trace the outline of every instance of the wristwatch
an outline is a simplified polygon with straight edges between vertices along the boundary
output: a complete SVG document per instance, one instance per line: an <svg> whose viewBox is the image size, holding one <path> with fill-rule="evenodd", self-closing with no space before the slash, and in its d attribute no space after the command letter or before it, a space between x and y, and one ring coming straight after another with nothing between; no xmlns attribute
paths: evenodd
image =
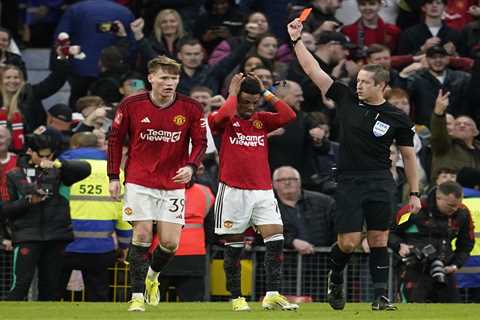
<svg viewBox="0 0 480 320"><path fill-rule="evenodd" d="M413 196L420 198L420 192L409 192L411 193L408 195Z"/></svg>

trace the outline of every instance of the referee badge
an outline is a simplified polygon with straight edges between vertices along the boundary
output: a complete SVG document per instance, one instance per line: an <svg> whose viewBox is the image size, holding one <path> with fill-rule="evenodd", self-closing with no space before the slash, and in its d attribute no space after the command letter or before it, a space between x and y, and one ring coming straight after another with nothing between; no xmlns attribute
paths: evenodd
<svg viewBox="0 0 480 320"><path fill-rule="evenodd" d="M387 124L377 120L373 128L373 133L375 136L376 137L380 137L385 135L390 127L391 126Z"/></svg>

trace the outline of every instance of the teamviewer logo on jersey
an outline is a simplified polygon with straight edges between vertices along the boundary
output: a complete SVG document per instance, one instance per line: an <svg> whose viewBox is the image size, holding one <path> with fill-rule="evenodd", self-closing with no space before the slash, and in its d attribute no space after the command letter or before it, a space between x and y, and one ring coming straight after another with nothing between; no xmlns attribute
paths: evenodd
<svg viewBox="0 0 480 320"><path fill-rule="evenodd" d="M148 129L147 130L140 133L140 139L155 142L157 141L174 143L179 141L181 136L181 131L175 132L166 131L162 130Z"/></svg>
<svg viewBox="0 0 480 320"><path fill-rule="evenodd" d="M147 117L146 117L142 119L141 122L142 123L150 123L151 122L149 118Z"/></svg>

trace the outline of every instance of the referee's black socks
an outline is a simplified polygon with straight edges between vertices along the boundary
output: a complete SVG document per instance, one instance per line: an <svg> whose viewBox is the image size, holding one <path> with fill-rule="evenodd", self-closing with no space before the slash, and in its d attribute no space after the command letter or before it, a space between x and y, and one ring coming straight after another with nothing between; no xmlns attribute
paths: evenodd
<svg viewBox="0 0 480 320"><path fill-rule="evenodd" d="M374 292L375 298L382 296L386 296L387 292L388 278L389 265L388 260L388 252L387 247L370 247L369 266L372 279L374 286Z"/></svg>
<svg viewBox="0 0 480 320"><path fill-rule="evenodd" d="M329 267L332 271L331 280L334 284L343 284L343 271L350 259L351 253L345 253L339 249L337 242L335 243L331 251L329 261Z"/></svg>

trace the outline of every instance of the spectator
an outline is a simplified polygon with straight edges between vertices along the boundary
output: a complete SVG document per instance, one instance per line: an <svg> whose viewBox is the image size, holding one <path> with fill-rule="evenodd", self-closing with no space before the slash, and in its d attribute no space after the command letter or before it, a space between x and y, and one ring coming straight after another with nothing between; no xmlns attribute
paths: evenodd
<svg viewBox="0 0 480 320"><path fill-rule="evenodd" d="M410 302L422 303L429 302L451 303L459 302L459 293L456 287L454 274L467 260L474 245L474 227L468 209L462 206L463 192L462 188L457 182L445 182L430 192L426 200L422 202L422 209L416 214L411 214L408 205L401 209L396 216L396 222L391 231L389 239L389 247L403 258L400 272L401 278L402 295ZM422 251L428 245L432 246L435 252L417 258L414 250ZM451 247L453 239L455 247Z"/></svg>
<svg viewBox="0 0 480 320"><path fill-rule="evenodd" d="M24 61L23 61L21 56L17 54L10 52L9 49L12 39L11 34L9 30L2 27L0 27L0 66L4 67L6 65L14 65L20 68L22 71L24 79L27 79L27 74Z"/></svg>
<svg viewBox="0 0 480 320"><path fill-rule="evenodd" d="M217 63L223 59L237 46L242 42L242 38L246 37L248 33L256 29L256 33L261 34L265 34L269 32L269 24L267 19L264 13L255 11L248 15L245 21L244 25L244 35L241 37L231 37L226 39L219 43L210 55L208 62L209 65L213 65ZM279 46L276 55L276 60L283 62L288 62L292 59L289 48L287 44L283 44Z"/></svg>
<svg viewBox="0 0 480 320"><path fill-rule="evenodd" d="M62 272L59 290L60 298L64 295L72 270L80 270L85 284L85 301L102 302L110 301L110 275L109 268L113 267L116 260L124 263L132 232L130 223L122 221L122 203L111 199L108 194L108 185L106 152L96 148L97 142L96 136L89 132L81 132L73 135L71 141L71 149L61 154L59 159L64 160L82 159L89 163L93 171L86 179L72 185L70 189L70 207L74 237L74 241L68 244L65 250L65 261ZM114 237L118 243L116 245Z"/></svg>
<svg viewBox="0 0 480 320"><path fill-rule="evenodd" d="M324 31L334 31L343 24L335 16L336 11L341 7L341 0L312 0L311 3L313 9L310 15L305 23L305 30L317 36L319 34Z"/></svg>
<svg viewBox="0 0 480 320"><path fill-rule="evenodd" d="M316 39L317 45L317 49L312 54L321 67L326 73L331 74L336 66L342 61L345 60L348 54L348 40L345 35L339 32L325 31L320 34ZM328 103L322 93L305 73L296 59L289 67L287 78L300 84L305 93L305 103L303 106L303 110L307 112L318 111L326 112L333 121L333 112L334 104Z"/></svg>
<svg viewBox="0 0 480 320"><path fill-rule="evenodd" d="M434 181L435 186L437 186L445 182L450 181L457 181L457 171L450 168L441 168L437 170L437 176L433 179Z"/></svg>
<svg viewBox="0 0 480 320"><path fill-rule="evenodd" d="M199 40L191 38L192 39L185 39L179 44L178 57L182 65L178 92L185 94L189 94L191 88L198 85L207 86L215 93L219 93L220 85L228 74L238 65L251 47L253 43L248 39L235 49L228 58L224 59L218 64L214 66L203 65L204 51Z"/></svg>
<svg viewBox="0 0 480 320"><path fill-rule="evenodd" d="M469 116L459 116L455 121L455 127L453 136L449 135L447 130L445 113L449 102L449 95L440 90L436 101L431 120L431 128L432 134L431 138L432 158L432 177L436 177L440 168L450 168L457 171L465 167L480 169L480 144L475 138L479 133L478 129L474 121Z"/></svg>
<svg viewBox="0 0 480 320"><path fill-rule="evenodd" d="M47 126L48 126L57 130L66 136L70 137L72 133L72 111L66 104L58 103L51 107L47 112Z"/></svg>
<svg viewBox="0 0 480 320"><path fill-rule="evenodd" d="M14 277L15 281L11 290L8 294L7 300L24 300L27 296L29 288L37 267L39 276L38 285L39 295L38 299L42 301L55 300L58 287L58 281L63 264L63 256L65 245L73 239L72 227L70 217L69 203L63 190L76 182L81 180L90 174L90 165L84 162L76 161L63 161L55 160L59 145L59 141L51 133L52 129L41 134L33 134L26 137L27 154L19 159L18 168L8 173L8 190L10 201L3 205L3 213L13 230L12 237L15 249L22 254L16 255L14 263Z"/></svg>
<svg viewBox="0 0 480 320"><path fill-rule="evenodd" d="M121 101L122 96L119 90L121 83L122 76L129 71L129 66L125 63L123 54L119 48L115 46L109 46L111 47L104 48L101 53L99 62L100 72L98 80L91 84L89 88L89 95L99 96L109 105L113 103Z"/></svg>
<svg viewBox="0 0 480 320"><path fill-rule="evenodd" d="M69 106L74 110L75 103L78 98L86 94L91 83L98 78L99 72L98 63L102 49L113 45L125 36L128 35L123 27L130 25L134 18L129 9L124 6L108 0L89 0L76 3L70 6L65 12L58 24L55 35L64 32L68 33L72 44L81 46L86 55L86 59L80 60L76 59L72 61L72 74L69 80L71 91Z"/></svg>
<svg viewBox="0 0 480 320"><path fill-rule="evenodd" d="M115 102L120 102L121 99L125 98L145 90L146 89L145 84L144 77L140 74L136 72L128 72L121 77L120 81L120 85L118 90L122 96L120 100Z"/></svg>
<svg viewBox="0 0 480 320"><path fill-rule="evenodd" d="M12 65L8 65L4 68L1 81L2 101L2 107L0 110L0 120L4 123L12 126L12 140L14 150L20 150L23 146L22 135L30 133L37 127L46 123L46 113L41 101L56 93L65 83L68 73L68 63L64 60L57 58L53 71L43 80L33 85L27 82L23 76L23 72L19 67Z"/></svg>
<svg viewBox="0 0 480 320"><path fill-rule="evenodd" d="M273 70L274 78L278 80L280 79L284 79L286 75L288 66L276 59L277 54L278 50L278 40L274 35L270 33L266 33L258 37L256 42L255 53L261 58L264 63L264 65Z"/></svg>
<svg viewBox="0 0 480 320"><path fill-rule="evenodd" d="M375 44L381 44L387 46L392 53L396 50L398 39L400 34L400 30L396 25L384 22L382 18L379 16L379 12L383 4L381 0L357 0L358 8L362 16L354 23L343 27L342 32L346 34L350 39L350 41L358 46L358 50L365 52L370 45Z"/></svg>
<svg viewBox="0 0 480 320"><path fill-rule="evenodd" d="M96 129L104 128L106 126L108 126L112 123L106 119L107 113L111 108L105 106L105 101L101 97L97 96L85 96L77 100L76 106L76 110L82 114L84 120L76 126L73 130L75 132L92 131Z"/></svg>
<svg viewBox="0 0 480 320"><path fill-rule="evenodd" d="M460 34L456 31L448 27L442 20L447 0L423 0L422 11L425 15L424 22L413 26L403 31L398 44L398 54L416 54L420 52L424 53L433 46L444 46L449 55L455 55L464 51L461 43Z"/></svg>
<svg viewBox="0 0 480 320"><path fill-rule="evenodd" d="M222 40L228 39L233 36L238 36L243 25L241 13L233 0L206 0L204 4L206 12L198 17L194 26L193 33L195 37L201 41L203 46L209 54Z"/></svg>
<svg viewBox="0 0 480 320"><path fill-rule="evenodd" d="M145 22L143 18L139 18L132 22L130 25L133 34L139 48L140 56L140 61L139 68L142 73L145 71L145 67L146 62L160 55L165 55L174 59L177 57L177 50L178 42L187 35L184 26L182 19L176 10L170 9L163 9L156 16L152 35L147 38L144 35L144 28Z"/></svg>
<svg viewBox="0 0 480 320"><path fill-rule="evenodd" d="M102 150L106 152L108 148L108 145L106 137L106 133L101 129L95 129L91 132L97 137L97 149Z"/></svg>
<svg viewBox="0 0 480 320"><path fill-rule="evenodd" d="M440 89L445 93L449 92L448 101L448 112L455 116L468 113L468 105L467 92L470 81L470 75L462 71L452 70L447 67L449 59L446 49L440 46L433 46L427 50L426 57L428 68L418 71L407 79L406 88L410 96L411 103L415 106L412 116L416 124L430 126L430 120L437 96Z"/></svg>
<svg viewBox="0 0 480 320"><path fill-rule="evenodd" d="M340 146L338 142L332 141L330 139L330 127L326 114L319 112L313 112L309 114L316 125L308 131L313 142L314 160L315 173L312 177L309 185L304 187L314 191L318 191L332 196L335 193L337 184L335 180L335 173L339 157L339 150Z"/></svg>
<svg viewBox="0 0 480 320"><path fill-rule="evenodd" d="M290 166L295 168L300 174L304 183L309 183L314 171L312 141L309 131L313 127L313 123L309 118L306 113L301 110L302 101L304 101L302 89L298 83L291 81L286 81L285 85L277 87L276 94L281 99L293 109L296 114L296 118L283 127L277 129L268 134L269 156L270 169L272 171L282 166Z"/></svg>
<svg viewBox="0 0 480 320"><path fill-rule="evenodd" d="M11 135L9 130L4 126L0 126L0 207L4 201L5 202L9 200L9 197L7 185L7 174L16 167L17 155L8 151L9 147L11 143ZM12 247L11 236L6 224L6 222L0 215L0 250L11 251ZM4 261L5 265L8 261ZM1 254L0 252L0 256L4 256Z"/></svg>
<svg viewBox="0 0 480 320"><path fill-rule="evenodd" d="M29 47L49 47L55 30L56 25L62 13L65 2L64 0L21 0L18 2L22 2L22 9L24 10L23 33L23 39Z"/></svg>
<svg viewBox="0 0 480 320"><path fill-rule="evenodd" d="M335 242L334 223L334 217L335 203L334 199L321 193L301 189L301 177L298 171L292 167L288 166L283 166L276 169L273 174L273 187L275 191L280 211L284 225L285 247L294 249L301 254L313 254L315 245L325 247L330 246Z"/></svg>

